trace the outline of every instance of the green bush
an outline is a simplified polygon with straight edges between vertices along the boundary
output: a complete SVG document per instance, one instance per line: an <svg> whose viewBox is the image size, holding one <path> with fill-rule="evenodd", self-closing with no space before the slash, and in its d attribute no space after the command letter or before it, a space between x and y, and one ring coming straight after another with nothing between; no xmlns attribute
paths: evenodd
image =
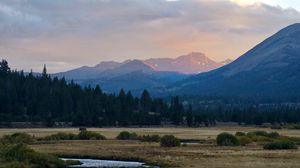
<svg viewBox="0 0 300 168"><path fill-rule="evenodd" d="M24 144L20 143L22 144L11 144L4 146L2 146L0 152L1 150L0 157L6 162L8 162L10 168L11 167L18 167L18 165L28 165L28 167L38 167L57 168L64 167L66 166L65 162L61 160L53 155L44 154L36 152L29 148Z"/></svg>
<svg viewBox="0 0 300 168"><path fill-rule="evenodd" d="M236 132L235 136L246 136L246 133L242 132Z"/></svg>
<svg viewBox="0 0 300 168"><path fill-rule="evenodd" d="M292 149L296 149L298 148L296 144L294 142L290 141L279 141L277 142L273 142L267 143L264 145L264 149L271 150L279 150Z"/></svg>
<svg viewBox="0 0 300 168"><path fill-rule="evenodd" d="M255 131L247 133L247 136L253 140L253 141L257 142L262 141L271 142L279 138L280 138L280 134L276 132L266 133L268 132L262 131Z"/></svg>
<svg viewBox="0 0 300 168"><path fill-rule="evenodd" d="M39 140L44 140L48 141L55 140L105 140L106 138L106 137L98 133L90 131L80 131L78 135L70 133L59 133L51 135L41 139Z"/></svg>
<svg viewBox="0 0 300 168"><path fill-rule="evenodd" d="M217 141L217 145L222 146L237 146L239 145L239 141L238 140L234 135L227 133L222 133L218 135L216 141Z"/></svg>
<svg viewBox="0 0 300 168"><path fill-rule="evenodd" d="M58 133L56 134L52 134L54 135L47 136L41 140L74 140L78 139L78 136L74 134L70 133Z"/></svg>
<svg viewBox="0 0 300 168"><path fill-rule="evenodd" d="M1 152L1 157L5 159L7 161L25 161L30 153L35 152L31 149L27 148L27 146L25 144L21 143L19 144L13 144L7 145L2 147Z"/></svg>
<svg viewBox="0 0 300 168"><path fill-rule="evenodd" d="M120 132L118 136L116 138L119 140L137 140L138 139L138 135L135 133L131 133L127 131L123 131L121 132Z"/></svg>
<svg viewBox="0 0 300 168"><path fill-rule="evenodd" d="M293 142L297 145L300 145L300 138L298 137L281 137L281 139L283 139L288 140Z"/></svg>
<svg viewBox="0 0 300 168"><path fill-rule="evenodd" d="M253 142L249 137L245 136L239 136L237 137L240 144L240 145L244 146Z"/></svg>
<svg viewBox="0 0 300 168"><path fill-rule="evenodd" d="M90 131L80 131L80 133L78 135L78 139L83 140L105 140L106 138L106 137L98 133Z"/></svg>
<svg viewBox="0 0 300 168"><path fill-rule="evenodd" d="M274 139L269 137L263 136L255 136L255 135L250 137L248 136L252 141L257 142L272 142L276 140Z"/></svg>
<svg viewBox="0 0 300 168"><path fill-rule="evenodd" d="M271 138L275 138L275 139L280 137L280 134L277 132L271 132L270 134L269 132L267 136Z"/></svg>
<svg viewBox="0 0 300 168"><path fill-rule="evenodd" d="M248 132L247 135L248 137L257 136L263 136L267 137L268 135L269 134L265 131L251 131L253 132Z"/></svg>
<svg viewBox="0 0 300 168"><path fill-rule="evenodd" d="M139 138L138 139L143 142L160 142L161 137L158 135L142 135L144 136L139 136Z"/></svg>
<svg viewBox="0 0 300 168"><path fill-rule="evenodd" d="M11 162L7 163L1 163L1 166L0 167L3 168L32 168L28 163L14 162Z"/></svg>
<svg viewBox="0 0 300 168"><path fill-rule="evenodd" d="M19 143L30 144L34 143L35 139L33 138L34 137L26 133L15 133L11 135L7 135L3 136L4 137L0 140L4 143Z"/></svg>
<svg viewBox="0 0 300 168"><path fill-rule="evenodd" d="M180 146L180 140L174 136L172 135L166 135L162 137L160 141L160 146L163 147L175 147Z"/></svg>

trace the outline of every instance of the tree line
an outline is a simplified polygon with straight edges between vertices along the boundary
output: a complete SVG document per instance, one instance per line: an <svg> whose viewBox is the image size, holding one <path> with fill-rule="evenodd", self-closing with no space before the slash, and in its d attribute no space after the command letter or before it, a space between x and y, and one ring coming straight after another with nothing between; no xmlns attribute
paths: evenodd
<svg viewBox="0 0 300 168"><path fill-rule="evenodd" d="M241 125L261 125L265 123L274 124L299 123L300 121L300 109L299 105L293 104L294 105L284 104L271 104L267 105L249 104L220 104L218 105L204 105L197 108L197 110L193 111L193 115L191 115L190 124L196 126L200 124L203 124L207 126L216 124L216 122L234 122Z"/></svg>
<svg viewBox="0 0 300 168"><path fill-rule="evenodd" d="M72 122L74 126L118 126L141 125L158 125L164 120L176 124L180 124L180 120L185 111L178 97L172 98L172 103L168 104L159 98L151 98L150 93L145 89L139 98L132 95L130 91L126 92L122 89L117 95L104 93L98 85L92 88L91 86L83 87L73 82L68 82L63 78L59 79L56 77L52 78L47 74L46 65L41 75L35 75L31 72L25 75L23 71L20 72L11 70L6 60L0 61L0 122L8 123L13 122L43 122L50 126L55 122Z"/></svg>
<svg viewBox="0 0 300 168"><path fill-rule="evenodd" d="M69 122L76 126L93 126L97 127L106 126L139 126L169 124L191 126L208 125L213 125L217 122L234 122L248 124L255 124L259 125L266 122L273 123L296 123L300 122L300 107L293 105L287 105L275 104L268 106L261 106L254 104L242 104L239 99L230 101L231 106L226 103L211 103L198 105L193 109L189 103L182 103L178 97L173 97L168 100L164 100L160 98L152 98L149 92L145 90L142 92L140 97L133 96L130 91L125 92L122 88L118 94L111 94L103 92L99 86L93 87L83 87L71 81L67 82L64 78L51 77L47 74L46 65L44 68L42 74L35 75L31 72L26 74L22 71L11 70L6 59L0 62L0 123L23 122L42 122L50 126L57 122ZM206 101L210 102L209 97Z"/></svg>

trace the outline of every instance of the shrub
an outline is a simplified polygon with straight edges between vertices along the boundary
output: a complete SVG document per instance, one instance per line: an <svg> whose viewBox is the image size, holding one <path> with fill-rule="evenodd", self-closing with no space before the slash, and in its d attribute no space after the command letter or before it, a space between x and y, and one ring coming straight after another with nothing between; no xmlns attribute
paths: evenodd
<svg viewBox="0 0 300 168"><path fill-rule="evenodd" d="M1 157L7 162L11 163L10 167L11 166L24 165L31 165L27 167L47 167L49 168L64 167L66 163L53 155L43 154L36 152L29 148L24 144L9 144L11 145L7 145L1 149Z"/></svg>
<svg viewBox="0 0 300 168"><path fill-rule="evenodd" d="M281 139L289 140L293 142L297 145L300 145L300 138L298 137L281 137Z"/></svg>
<svg viewBox="0 0 300 168"><path fill-rule="evenodd" d="M279 138L280 136L280 134L276 132L271 132L270 134L269 132L267 136L271 138Z"/></svg>
<svg viewBox="0 0 300 168"><path fill-rule="evenodd" d="M227 133L222 133L218 135L216 141L217 141L217 145L222 146L237 146L239 145L239 141L238 140L234 135Z"/></svg>
<svg viewBox="0 0 300 168"><path fill-rule="evenodd" d="M139 138L138 139L143 142L160 142L161 137L158 135L142 135L144 136L139 136Z"/></svg>
<svg viewBox="0 0 300 168"><path fill-rule="evenodd" d="M266 131L251 131L253 132L249 132L248 131L247 136L251 137L252 136L266 136L267 138L268 134Z"/></svg>
<svg viewBox="0 0 300 168"><path fill-rule="evenodd" d="M70 133L59 133L55 134L48 136L42 139L45 140L73 140L78 139L77 135Z"/></svg>
<svg viewBox="0 0 300 168"><path fill-rule="evenodd" d="M180 140L174 136L172 135L166 135L162 137L160 141L160 146L163 147L175 147L180 146Z"/></svg>
<svg viewBox="0 0 300 168"><path fill-rule="evenodd" d="M245 136L241 136L237 137L239 141L240 145L244 146L253 142L249 137Z"/></svg>
<svg viewBox="0 0 300 168"><path fill-rule="evenodd" d="M77 135L70 133L59 133L51 135L41 139L42 140L47 140L45 141L54 140L105 140L106 138L106 137L98 133L90 131L80 131L78 135Z"/></svg>
<svg viewBox="0 0 300 168"><path fill-rule="evenodd" d="M32 149L28 149L25 144L19 143L21 144L7 145L3 147L2 146L1 154L2 158L3 158L7 161L22 161L26 160L26 156L27 157L29 153L33 152L33 150Z"/></svg>
<svg viewBox="0 0 300 168"><path fill-rule="evenodd" d="M31 166L27 163L14 162L11 162L7 163L1 163L1 167L6 168L31 168Z"/></svg>
<svg viewBox="0 0 300 168"><path fill-rule="evenodd" d="M254 141L266 141L270 142L275 140L276 139L280 138L280 137L279 133L275 132L268 133L264 131L255 131L247 133L247 136L250 138Z"/></svg>
<svg viewBox="0 0 300 168"><path fill-rule="evenodd" d="M131 133L127 131L123 131L121 132L120 132L118 136L116 138L119 140L137 140L138 139L138 135L135 133Z"/></svg>
<svg viewBox="0 0 300 168"><path fill-rule="evenodd" d="M80 133L78 135L78 139L83 140L105 140L106 138L106 137L98 133L90 131L80 131Z"/></svg>
<svg viewBox="0 0 300 168"><path fill-rule="evenodd" d="M276 142L273 142L267 143L264 145L264 149L271 150L277 150L292 149L296 149L298 148L294 142L290 141L280 141Z"/></svg>
<svg viewBox="0 0 300 168"><path fill-rule="evenodd" d="M273 142L274 140L274 139L269 137L263 136L252 136L250 137L249 137L252 141L257 142Z"/></svg>
<svg viewBox="0 0 300 168"><path fill-rule="evenodd" d="M7 135L3 136L3 138L1 140L2 142L7 143L17 143L32 144L35 140L32 136L26 133L15 133L11 135Z"/></svg>
<svg viewBox="0 0 300 168"><path fill-rule="evenodd" d="M246 133L242 132L236 132L235 136L246 136Z"/></svg>

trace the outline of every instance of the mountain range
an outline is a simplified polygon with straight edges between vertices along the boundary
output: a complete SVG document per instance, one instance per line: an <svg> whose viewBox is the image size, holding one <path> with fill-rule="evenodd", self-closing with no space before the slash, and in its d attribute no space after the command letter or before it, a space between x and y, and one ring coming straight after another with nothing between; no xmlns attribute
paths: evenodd
<svg viewBox="0 0 300 168"><path fill-rule="evenodd" d="M231 60L227 60L219 63L210 59L201 53L194 52L189 54L181 56L177 58L155 58L144 60L127 60L123 62L106 61L100 63L93 67L84 66L82 67L65 72L55 74L51 75L61 78L64 77L68 80L72 80L84 86L89 85L94 86L99 84L104 91L109 92L118 92L122 88L138 93L144 89L157 88L162 88L172 84L173 83L184 79L194 74L205 72L215 69L222 66Z"/></svg>
<svg viewBox="0 0 300 168"><path fill-rule="evenodd" d="M254 47L233 62L229 60L222 62L216 62L210 59L201 53L192 53L175 58L155 58L144 60L128 60L120 63L116 62L103 62L93 67L83 67L62 73L54 74L54 76L65 77L69 80L73 80L83 85L94 85L99 84L106 91L111 92L115 92L122 88L139 93L144 89L150 89L151 93L160 96L175 95L198 96L275 96L279 97L284 96L300 96L300 23L296 23L281 30Z"/></svg>
<svg viewBox="0 0 300 168"><path fill-rule="evenodd" d="M272 36L268 38L231 63L220 68L206 73L199 74L175 83L163 90L169 94L184 95L208 95L231 96L290 96L300 96L300 24L298 23L289 26L281 30Z"/></svg>

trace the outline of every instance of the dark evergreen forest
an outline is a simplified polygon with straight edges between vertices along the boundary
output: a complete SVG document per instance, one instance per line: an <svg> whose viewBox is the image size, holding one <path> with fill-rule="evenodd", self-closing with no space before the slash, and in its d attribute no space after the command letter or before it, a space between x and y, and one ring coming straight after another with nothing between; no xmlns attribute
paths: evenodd
<svg viewBox="0 0 300 168"><path fill-rule="evenodd" d="M144 90L140 98L134 97L130 91L126 93L122 89L118 95L103 93L100 87L96 86L95 88L87 87L82 88L81 86L72 82L67 83L65 79L52 78L48 75L45 66L42 75L34 75L32 72L26 75L22 72L15 71L11 71L7 61L2 60L0 64L0 122L43 122L51 126L53 122L73 122L73 126L117 126L140 125L159 125L163 118L171 118L176 124L180 123L180 115L184 115L185 112L181 103L179 102L178 97L174 97L171 104L167 104L161 99L153 99L147 90Z"/></svg>
<svg viewBox="0 0 300 168"><path fill-rule="evenodd" d="M52 126L54 122L72 122L73 126L93 126L97 127L106 126L142 126L167 124L191 126L208 125L214 125L217 121L224 122L234 122L259 125L266 122L273 123L296 123L300 121L300 110L297 106L285 105L275 105L270 107L253 105L246 105L230 106L226 105L212 106L202 105L193 110L191 105L187 103L183 105L178 97L172 97L167 101L160 98L152 98L148 91L144 90L140 97L134 97L130 91L126 92L122 89L118 94L112 94L104 93L99 86L93 87L83 87L73 82L67 82L65 79L51 78L48 74L45 66L41 75L35 75L31 72L27 74L23 72L11 70L7 61L3 60L0 63L0 123L21 122L43 122L48 126Z"/></svg>

